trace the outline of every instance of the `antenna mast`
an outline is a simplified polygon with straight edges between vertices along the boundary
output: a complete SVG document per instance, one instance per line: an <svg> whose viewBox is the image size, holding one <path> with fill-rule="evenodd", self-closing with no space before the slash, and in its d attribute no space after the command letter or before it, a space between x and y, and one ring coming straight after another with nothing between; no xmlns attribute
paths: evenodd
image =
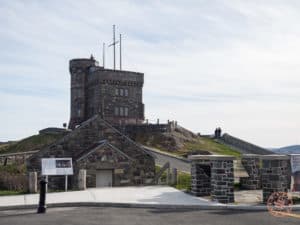
<svg viewBox="0 0 300 225"><path fill-rule="evenodd" d="M119 51L120 55L120 62L119 60L120 66L120 70L122 70L122 36L120 33L119 38L119 49L120 53Z"/></svg>
<svg viewBox="0 0 300 225"><path fill-rule="evenodd" d="M113 68L115 71L116 67L116 49L115 47L118 42L119 44L119 41L116 41L115 38L115 25L113 25L113 43L108 46L109 47L113 46L113 52L114 66Z"/></svg>
<svg viewBox="0 0 300 225"><path fill-rule="evenodd" d="M102 62L103 66L104 69L105 65L105 43L103 43L103 48L102 46L103 50L102 48L103 52L102 50L103 64Z"/></svg>
<svg viewBox="0 0 300 225"><path fill-rule="evenodd" d="M113 50L114 64L114 71L116 68L116 63L115 60L116 62L115 53L115 44L116 46L115 39L115 25L113 25Z"/></svg>

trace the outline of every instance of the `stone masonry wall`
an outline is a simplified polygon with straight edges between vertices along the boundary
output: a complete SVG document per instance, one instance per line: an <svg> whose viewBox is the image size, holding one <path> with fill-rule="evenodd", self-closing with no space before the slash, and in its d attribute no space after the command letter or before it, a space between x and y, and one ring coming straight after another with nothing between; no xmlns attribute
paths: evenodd
<svg viewBox="0 0 300 225"><path fill-rule="evenodd" d="M212 160L211 179L212 196L212 200L214 200L221 203L230 203L234 202L234 183L233 162L233 158L229 157L228 158L228 159L225 158Z"/></svg>
<svg viewBox="0 0 300 225"><path fill-rule="evenodd" d="M191 191L193 195L198 196L210 196L211 192L211 166L209 161L207 160L201 160L199 161L192 161L191 168Z"/></svg>
<svg viewBox="0 0 300 225"><path fill-rule="evenodd" d="M247 172L249 176L250 177L241 177L240 180L241 187L244 189L251 190L261 189L261 183L260 160L259 155L243 155L242 159L241 160L242 164Z"/></svg>
<svg viewBox="0 0 300 225"><path fill-rule="evenodd" d="M69 124L69 128L73 129L84 121L99 113L107 121L114 125L127 124L141 124L144 120L144 105L142 101L143 94L144 74L130 71L116 70L111 70L98 66L96 61L93 58L89 59L74 59L70 61L71 85L71 116Z"/></svg>
<svg viewBox="0 0 300 225"><path fill-rule="evenodd" d="M224 134L220 139L222 142L226 144L231 146L242 153L255 154L263 155L264 154L273 154L272 152L268 150L258 146L245 141L238 138L232 136L228 134Z"/></svg>
<svg viewBox="0 0 300 225"><path fill-rule="evenodd" d="M101 140L105 140L125 154L130 157L130 164L124 164L120 157L116 156L117 161L115 161L110 165L114 166L110 169L123 169L124 173L120 174L118 173L115 177L119 180L116 180L116 185L120 185L124 183L123 180L127 181L126 185L144 184L155 177L155 165L154 158L148 153L131 140L118 131L105 121L98 115L86 121L79 127L58 141L36 153L27 160L27 170L41 172L41 158L60 157L71 157L73 160L74 171L75 173L82 169L99 169L104 164L99 157L98 163L92 162L94 163L77 163L77 159L97 146ZM90 158L94 160L99 155L96 155ZM71 181L69 183L76 183Z"/></svg>
<svg viewBox="0 0 300 225"><path fill-rule="evenodd" d="M191 171L192 177L192 193L195 195L206 195L210 193L213 200L222 203L230 203L234 202L234 182L233 161L235 158L230 156L212 155L194 155L189 157L192 162L192 167ZM204 171L206 172L209 167L211 173L210 179ZM206 167L203 166L206 165Z"/></svg>
<svg viewBox="0 0 300 225"><path fill-rule="evenodd" d="M286 192L289 188L291 173L290 175L289 163L290 159L289 156L283 155L271 155L267 156L262 156L262 168L261 172L262 178L263 200L264 204L268 200L269 196L274 192Z"/></svg>

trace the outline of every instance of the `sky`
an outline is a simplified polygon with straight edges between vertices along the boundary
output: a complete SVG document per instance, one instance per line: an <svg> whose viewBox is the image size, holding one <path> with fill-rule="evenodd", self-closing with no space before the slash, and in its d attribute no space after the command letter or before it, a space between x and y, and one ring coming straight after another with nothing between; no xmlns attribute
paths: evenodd
<svg viewBox="0 0 300 225"><path fill-rule="evenodd" d="M88 58L92 53L101 64L102 60L102 43L112 43L112 25L117 24L117 34L123 33L123 69L145 73L144 97L145 109L145 117L154 123L158 117L160 121L175 120L182 126L200 134L211 134L217 126L225 132L263 147L278 147L300 143L300 7L300 1L296 0L253 0L249 1L243 0L170 0L160 1L92 0L78 1L74 0L22 1L0 0L0 141L17 140L36 134L45 127L62 127L63 122L69 122L70 108L70 75L68 69L69 60L75 58ZM106 68L112 68L112 48L106 48Z"/></svg>

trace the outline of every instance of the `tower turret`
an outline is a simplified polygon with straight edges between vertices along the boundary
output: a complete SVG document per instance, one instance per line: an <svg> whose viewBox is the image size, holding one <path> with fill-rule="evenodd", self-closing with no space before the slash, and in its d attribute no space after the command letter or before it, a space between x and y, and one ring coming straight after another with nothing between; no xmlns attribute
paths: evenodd
<svg viewBox="0 0 300 225"><path fill-rule="evenodd" d="M84 59L74 59L70 60L69 64L69 68L71 76L71 108L69 125L69 129L73 129L78 125L84 121L86 120L86 83L87 77L89 70L90 67L99 65L92 55L90 59L82 58Z"/></svg>

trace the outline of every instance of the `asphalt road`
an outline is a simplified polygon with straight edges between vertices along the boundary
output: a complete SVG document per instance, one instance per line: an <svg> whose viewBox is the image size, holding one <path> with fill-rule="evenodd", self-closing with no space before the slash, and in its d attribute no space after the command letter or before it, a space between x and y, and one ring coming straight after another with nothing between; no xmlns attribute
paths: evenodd
<svg viewBox="0 0 300 225"><path fill-rule="evenodd" d="M225 211L215 210L179 210L145 209L123 208L99 208L85 207L83 208L60 208L48 209L47 214L36 214L34 210L4 211L0 211L0 224L3 225L9 224L14 225L49 225L53 224L60 225L68 225L66 224L78 225L153 225L157 224L162 225L194 225L253 225L257 224L262 225L280 225L284 224L286 225L295 224L299 225L300 219L294 218L280 218L271 216L268 212Z"/></svg>

